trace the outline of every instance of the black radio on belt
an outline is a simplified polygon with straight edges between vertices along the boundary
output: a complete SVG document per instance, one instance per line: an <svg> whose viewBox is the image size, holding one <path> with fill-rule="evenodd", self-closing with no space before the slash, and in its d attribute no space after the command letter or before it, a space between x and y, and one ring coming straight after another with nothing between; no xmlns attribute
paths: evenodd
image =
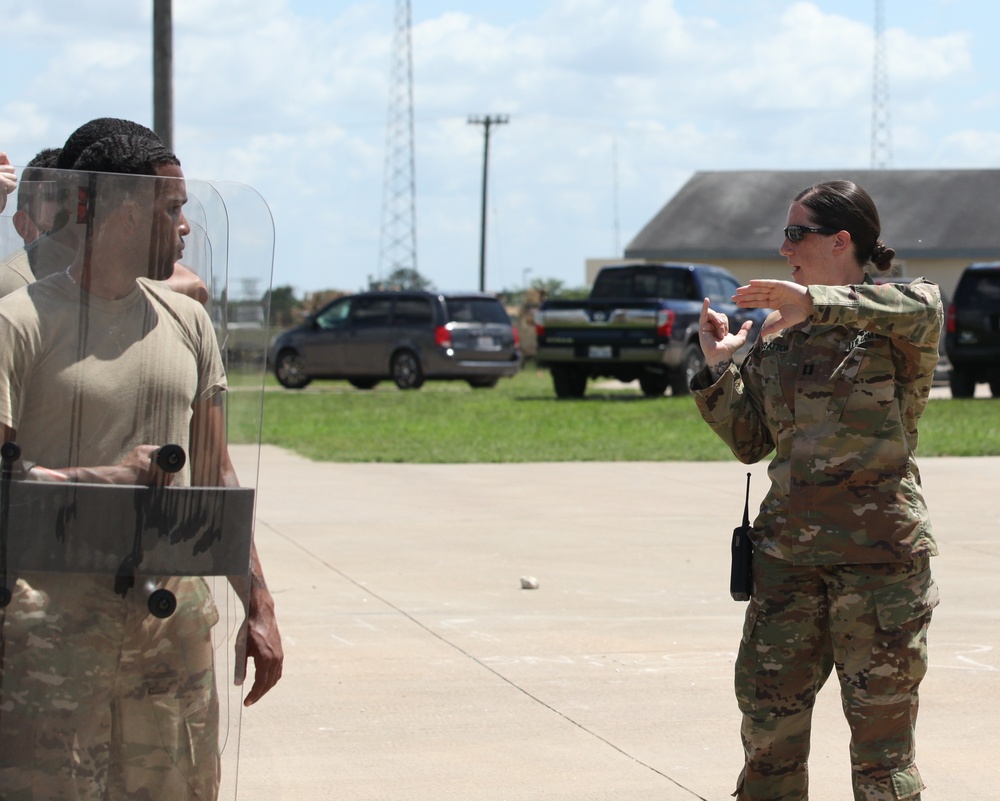
<svg viewBox="0 0 1000 801"><path fill-rule="evenodd" d="M731 598L736 601L749 601L752 593L752 567L753 545L750 537L751 527L749 519L749 495L751 475L748 471L746 498L742 525L734 530L731 547L732 553L730 587Z"/></svg>

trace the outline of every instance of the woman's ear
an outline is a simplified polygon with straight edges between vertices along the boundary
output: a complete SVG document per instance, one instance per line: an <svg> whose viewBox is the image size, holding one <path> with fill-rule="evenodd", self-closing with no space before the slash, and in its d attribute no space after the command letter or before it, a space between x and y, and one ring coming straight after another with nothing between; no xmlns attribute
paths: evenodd
<svg viewBox="0 0 1000 801"><path fill-rule="evenodd" d="M834 253L841 253L849 250L852 243L852 238L850 233L845 230L841 230L835 235L834 246Z"/></svg>

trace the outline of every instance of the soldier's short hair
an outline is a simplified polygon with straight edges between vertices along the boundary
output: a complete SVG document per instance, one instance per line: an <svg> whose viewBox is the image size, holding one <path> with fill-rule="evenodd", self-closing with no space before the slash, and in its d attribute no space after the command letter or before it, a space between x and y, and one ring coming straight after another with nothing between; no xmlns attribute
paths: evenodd
<svg viewBox="0 0 1000 801"><path fill-rule="evenodd" d="M62 169L73 169L76 162L84 151L95 142L106 137L120 135L140 135L153 140L159 140L158 135L147 127L133 121L119 118L101 117L88 121L75 130L67 139L61 150L56 166Z"/></svg>

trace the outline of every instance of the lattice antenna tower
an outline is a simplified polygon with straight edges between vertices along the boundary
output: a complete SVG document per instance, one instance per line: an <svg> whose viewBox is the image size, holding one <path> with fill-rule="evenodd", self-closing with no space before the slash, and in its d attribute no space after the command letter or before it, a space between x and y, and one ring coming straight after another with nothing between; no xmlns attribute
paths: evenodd
<svg viewBox="0 0 1000 801"><path fill-rule="evenodd" d="M892 146L888 74L886 53L884 0L875 0L875 31L871 131L871 169L888 169L892 162Z"/></svg>
<svg viewBox="0 0 1000 801"><path fill-rule="evenodd" d="M413 91L410 0L396 0L395 6L393 39L386 134L379 256L379 278L383 277L398 269L417 270Z"/></svg>

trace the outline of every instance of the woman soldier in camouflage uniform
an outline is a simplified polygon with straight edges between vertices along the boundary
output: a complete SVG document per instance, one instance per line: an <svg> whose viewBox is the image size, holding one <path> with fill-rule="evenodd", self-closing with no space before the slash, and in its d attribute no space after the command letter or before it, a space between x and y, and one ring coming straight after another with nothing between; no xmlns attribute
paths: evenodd
<svg viewBox="0 0 1000 801"><path fill-rule="evenodd" d="M746 758L735 796L744 801L804 801L808 796L807 762L812 711L817 691L836 666L845 713L851 729L852 776L855 801L919 800L923 786L915 762L914 732L920 682L927 669L926 632L938 597L928 560L936 551L915 460L918 421L927 403L937 356L943 313L938 287L920 278L908 284L875 285L865 268L888 269L895 254L880 241L880 222L874 203L864 190L849 181L833 181L806 188L790 206L781 254L789 260L793 281L755 280L737 290L735 301L742 308L775 308L742 368L733 364L732 354L745 343L751 324L730 332L727 318L703 303L699 334L707 366L691 383L702 416L744 464L770 456L771 485L754 524L753 588L736 667L736 693L743 716L742 735Z"/></svg>

